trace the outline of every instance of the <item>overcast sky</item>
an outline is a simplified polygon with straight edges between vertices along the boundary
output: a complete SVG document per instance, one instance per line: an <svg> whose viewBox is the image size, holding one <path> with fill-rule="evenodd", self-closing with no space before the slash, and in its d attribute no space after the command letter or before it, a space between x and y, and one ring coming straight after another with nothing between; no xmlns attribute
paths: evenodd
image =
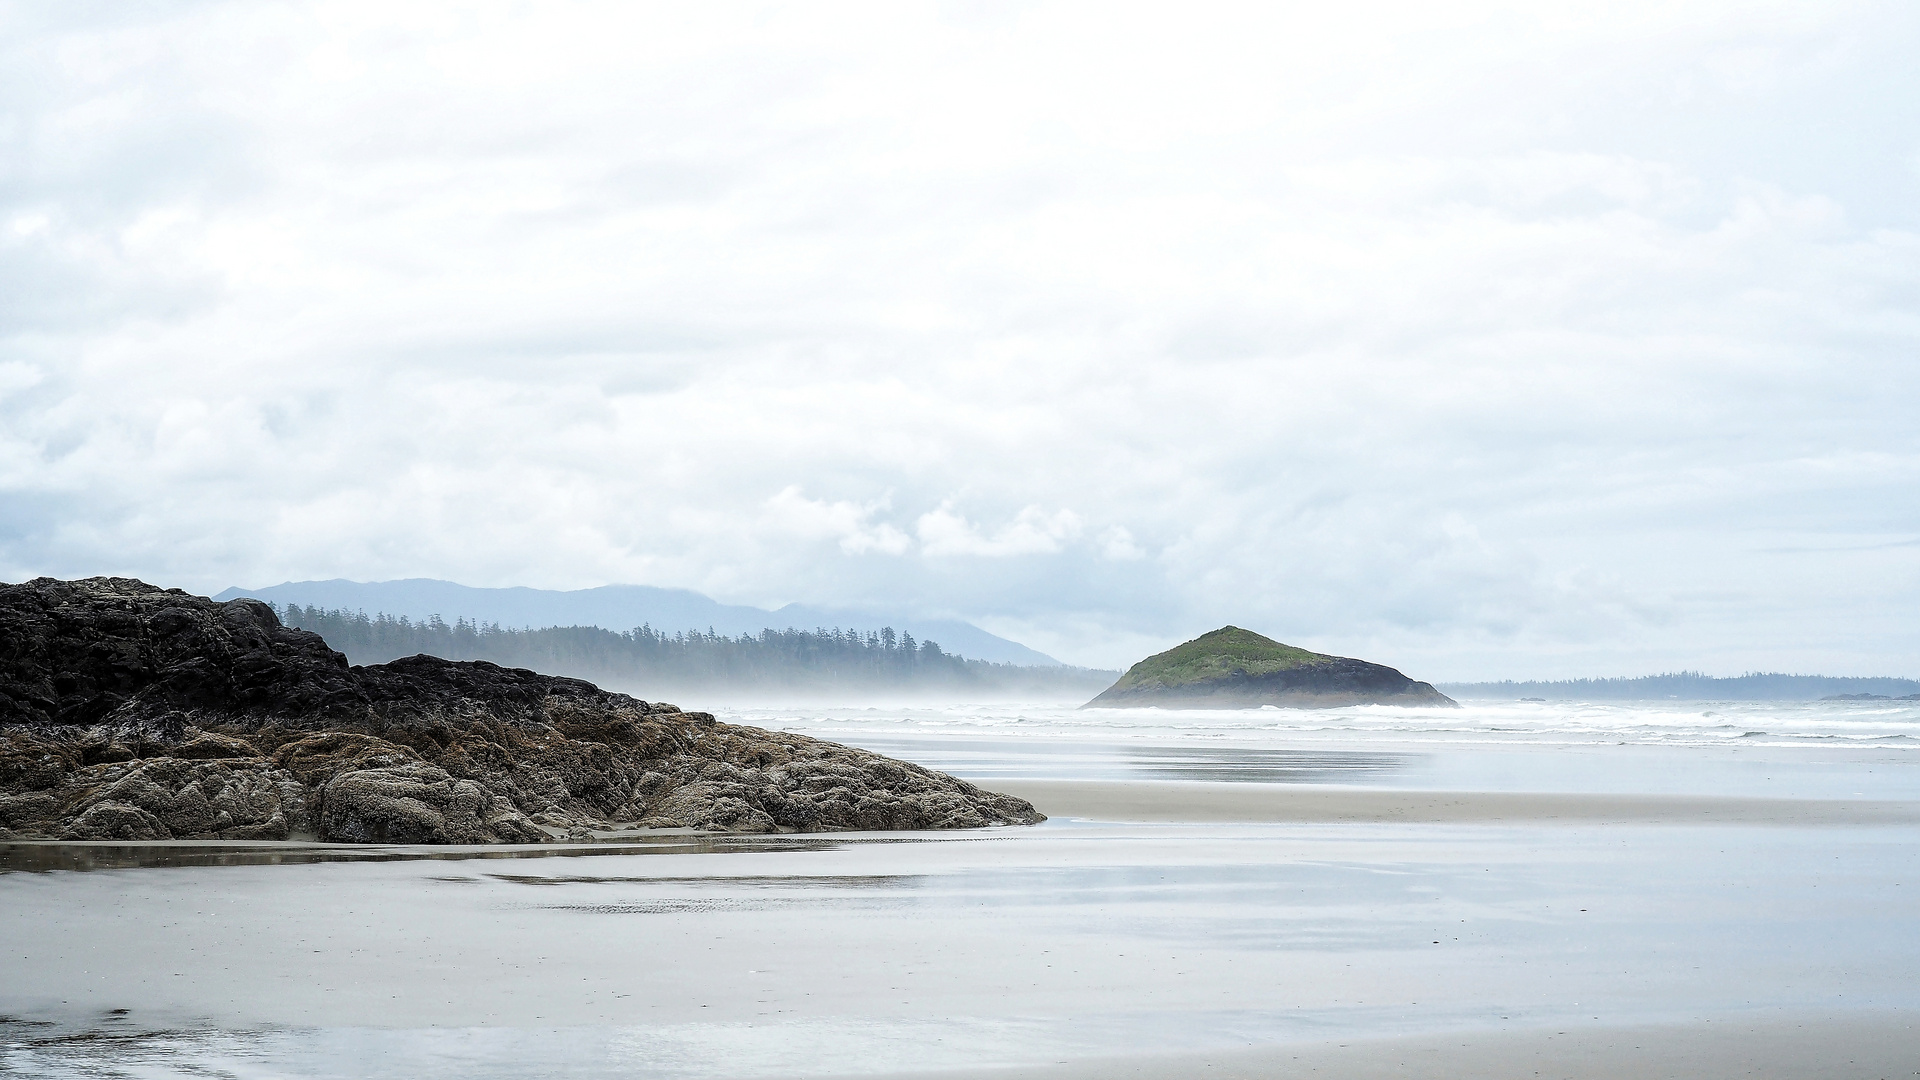
<svg viewBox="0 0 1920 1080"><path fill-rule="evenodd" d="M670 585L766 607L792 601L960 616L1074 662L1116 666L1225 622L1435 679L1635 674L1681 668L1920 676L1920 8L1910 3L1315 3L1288 5L833 5L17 4L0 13L0 579L121 573L203 592L311 578L435 577L488 586Z"/></svg>

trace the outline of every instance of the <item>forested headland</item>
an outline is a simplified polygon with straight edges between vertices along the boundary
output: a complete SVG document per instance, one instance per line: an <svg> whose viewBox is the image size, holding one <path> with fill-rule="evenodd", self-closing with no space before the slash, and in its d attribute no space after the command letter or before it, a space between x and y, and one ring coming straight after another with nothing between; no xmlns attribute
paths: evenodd
<svg viewBox="0 0 1920 1080"><path fill-rule="evenodd" d="M1686 671L1638 677L1540 681L1514 681L1438 684L1440 689L1456 698L1513 700L1530 696L1550 700L1615 701L1689 700L1704 701L1815 700L1825 697L1853 694L1867 694L1900 697L1920 692L1920 680L1886 677L1840 677L1770 673L1751 673L1735 677L1714 677L1697 672Z"/></svg>
<svg viewBox="0 0 1920 1080"><path fill-rule="evenodd" d="M873 630L834 628L770 630L732 637L707 630L667 631L645 626L622 632L591 626L512 628L458 618L450 624L438 616L423 620L288 604L274 607L285 624L318 633L356 664L373 664L422 653L452 660L478 660L580 678L642 696L709 688L757 691L854 691L888 689L923 689L987 695L1028 694L1091 696L1118 678L1118 672L1072 667L1029 667L968 659L889 627Z"/></svg>

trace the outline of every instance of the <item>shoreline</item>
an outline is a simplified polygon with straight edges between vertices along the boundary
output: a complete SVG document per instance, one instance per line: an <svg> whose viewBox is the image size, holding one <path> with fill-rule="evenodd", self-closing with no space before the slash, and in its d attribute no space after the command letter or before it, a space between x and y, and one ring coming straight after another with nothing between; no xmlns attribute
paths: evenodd
<svg viewBox="0 0 1920 1080"><path fill-rule="evenodd" d="M1920 800L1837 800L1653 794L1381 789L1322 784L1148 780L1059 780L1001 779L988 782L994 789L1027 800L1054 819L1129 825L1275 824L1348 825L1389 824L1474 825L1605 825L1829 827L1920 824ZM747 853L802 850L872 843L929 843L1045 835L1046 825L947 830L843 831L748 833L675 828L608 833L591 840L475 845L348 844L309 840L75 840L17 837L0 840L0 872L74 871L179 866L293 864L317 862L498 859L586 856Z"/></svg>
<svg viewBox="0 0 1920 1080"><path fill-rule="evenodd" d="M1185 781L1137 781L1004 779L992 781L996 788L1029 801L1051 817L1134 823L1302 823L1325 824L1398 823L1658 824L1819 825L1881 825L1920 823L1920 800L1831 800L1688 795L1375 789L1319 784L1229 783Z"/></svg>

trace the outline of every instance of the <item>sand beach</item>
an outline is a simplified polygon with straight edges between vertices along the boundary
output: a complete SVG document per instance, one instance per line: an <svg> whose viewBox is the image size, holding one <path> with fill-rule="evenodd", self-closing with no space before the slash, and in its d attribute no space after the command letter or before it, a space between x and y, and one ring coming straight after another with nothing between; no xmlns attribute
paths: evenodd
<svg viewBox="0 0 1920 1080"><path fill-rule="evenodd" d="M1030 799L1052 816L1044 825L955 832L731 836L675 832L617 844L468 849L267 844L9 845L0 850L1 1074L26 1076L617 1077L1912 1076L1920 1069L1919 1010L1920 781L1906 748L1876 730L1852 742L1714 734L1636 714L1637 736L1544 720L1517 734L1445 734L1421 716L1313 718L1139 716L1088 733L1073 713L823 712L749 718L917 758ZM1805 728L1864 721L1857 715L1797 720Z"/></svg>

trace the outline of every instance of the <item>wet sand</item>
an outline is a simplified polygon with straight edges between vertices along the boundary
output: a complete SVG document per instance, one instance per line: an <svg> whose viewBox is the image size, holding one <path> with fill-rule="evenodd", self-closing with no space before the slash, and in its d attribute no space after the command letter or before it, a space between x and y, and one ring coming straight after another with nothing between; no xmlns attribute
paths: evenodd
<svg viewBox="0 0 1920 1080"><path fill-rule="evenodd" d="M1854 825L1920 823L1920 802L1889 800L1791 799L1622 793L1485 792L1370 789L1329 785L1139 781L1009 779L996 782L999 789L1027 799L1048 815L1106 821L1202 823L1207 822L1320 823L1398 822L1453 823L1630 823L1789 825Z"/></svg>
<svg viewBox="0 0 1920 1080"><path fill-rule="evenodd" d="M1054 819L1037 827L940 834L652 835L615 844L471 849L254 844L0 845L0 983L0 1075L506 1080L510 1078L1001 1077L1010 1080L1196 1077L1920 1077L1911 1018L1920 1017L1920 828L1908 754L1610 747L1440 754L1372 744L1336 754L1180 747L1158 737L1151 746L1018 756L1019 740L954 750L983 766L977 782L1030 798Z"/></svg>
<svg viewBox="0 0 1920 1080"><path fill-rule="evenodd" d="M1760 1078L1821 1078L1825 1080L1889 1080L1920 1076L1920 1029L1912 1015L1895 1013L1882 1015L1808 1014L1783 1018L1728 1018L1684 1024L1446 1033L1399 1039L1345 1040L1186 1055L1096 1059L1038 1067L894 1074L886 1080L1183 1080L1270 1080L1274 1078L1322 1077L1346 1080L1527 1080L1756 1080Z"/></svg>
<svg viewBox="0 0 1920 1080"><path fill-rule="evenodd" d="M1564 1075L1639 1075L1629 1044L1692 1065L1693 1075L1742 1075L1741 1040L1713 1042L1714 1024L1837 1015L1793 1037L1804 1056L1770 1063L1869 1061L1866 1074L1905 1053L1905 1028L1868 1017L1920 1015L1920 942L1909 894L1920 877L1920 846L1908 825L1687 827L1559 821L1107 824L1061 818L1041 827L940 835L755 838L694 853L677 838L645 853L539 854L387 849L371 860L0 873L0 1064L15 1074L58 1078L105 1075L480 1078L528 1076L685 1078L922 1074L1035 1076L1520 1075L1567 1061L1619 1062L1622 1071ZM1754 1075L1854 1075L1798 1066Z"/></svg>

